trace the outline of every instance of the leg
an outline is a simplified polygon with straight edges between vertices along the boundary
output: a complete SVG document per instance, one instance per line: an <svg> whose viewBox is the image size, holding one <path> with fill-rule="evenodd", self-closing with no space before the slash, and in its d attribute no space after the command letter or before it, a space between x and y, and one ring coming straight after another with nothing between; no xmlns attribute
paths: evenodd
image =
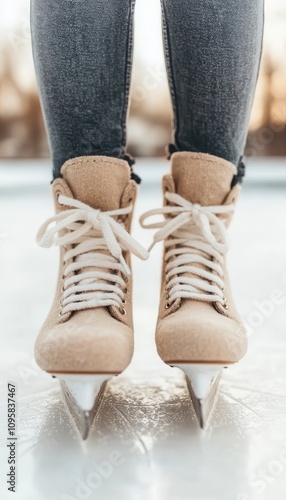
<svg viewBox="0 0 286 500"><path fill-rule="evenodd" d="M78 156L97 155L113 156L119 158L124 158L126 138L126 118L131 70L134 0L58 0L31 0L31 20L33 49L36 72L54 164L54 177L59 177L61 167L65 161Z"/></svg>
<svg viewBox="0 0 286 500"><path fill-rule="evenodd" d="M199 2L192 0L162 0L164 37L166 52L166 60L175 117L175 145L177 150L207 153L223 158L237 165L245 147L248 125L259 68L263 33L263 0L242 0L238 2L234 0L203 0Z"/></svg>
<svg viewBox="0 0 286 500"><path fill-rule="evenodd" d="M54 179L52 186L56 210L56 215L43 224L38 234L38 242L42 247L60 246L60 266L54 302L35 343L35 357L40 367L61 381L68 407L71 409L83 438L87 437L92 418L101 400L106 380L123 371L130 363L133 353L132 284L130 265L130 253L146 260L148 254L129 233L136 194L136 184L130 178L130 168L125 159L125 127L131 67L133 0L32 0L32 27L35 64L54 162Z"/></svg>
<svg viewBox="0 0 286 500"><path fill-rule="evenodd" d="M243 357L247 348L247 337L244 325L238 314L232 297L225 257L228 248L227 231L240 188L237 182L242 175L240 158L244 148L249 117L260 60L263 20L263 0L226 0L177 0L162 0L164 15L164 33L167 44L166 56L175 116L175 151L171 159L171 175L164 176L163 185L165 202L163 207L142 216L141 223L146 227L145 219L152 215L161 213L167 215L162 223L148 225L159 230L154 237L154 243L164 239L165 246L160 305L156 333L156 343L158 352L163 361L184 371L189 381L190 392L201 426L206 425L215 397L222 368L233 365Z"/></svg>

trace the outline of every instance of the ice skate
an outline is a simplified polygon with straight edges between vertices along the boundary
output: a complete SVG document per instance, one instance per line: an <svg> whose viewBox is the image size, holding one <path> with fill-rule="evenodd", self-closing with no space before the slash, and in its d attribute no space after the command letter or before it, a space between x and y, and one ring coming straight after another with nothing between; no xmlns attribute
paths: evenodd
<svg viewBox="0 0 286 500"><path fill-rule="evenodd" d="M163 180L164 207L152 210L142 215L141 220L142 227L157 228L152 246L158 242L164 241L164 252L160 306L156 332L156 341L158 353L164 362L185 372L190 392L201 427L206 425L216 396L219 379L223 369L239 361L245 354L247 347L246 331L233 303L226 267L227 230L240 189L239 185L231 186L236 170L234 165L222 159L206 154L181 152L172 155L172 175L166 175ZM146 224L146 219L160 214L164 215L164 221Z"/></svg>
<svg viewBox="0 0 286 500"><path fill-rule="evenodd" d="M35 348L36 360L41 368L60 380L67 404L83 438L87 437L94 415L100 404L106 382L111 376L120 374L130 363L133 353L132 289L130 262L130 252L145 260L149 253L130 236L130 228L136 194L136 183L130 179L130 168L126 161L103 157L82 157L67 161L61 169L62 178L55 179L52 185L56 210L56 215L47 220L40 229L37 238L39 245L45 247L60 246L60 267L56 295L50 312L36 341Z"/></svg>

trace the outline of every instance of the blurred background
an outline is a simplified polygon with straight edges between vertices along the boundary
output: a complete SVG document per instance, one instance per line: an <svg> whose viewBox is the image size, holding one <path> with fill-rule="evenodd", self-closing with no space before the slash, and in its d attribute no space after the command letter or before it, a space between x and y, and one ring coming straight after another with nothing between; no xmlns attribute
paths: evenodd
<svg viewBox="0 0 286 500"><path fill-rule="evenodd" d="M6 486L7 452L5 438L7 427L7 380L14 381L18 387L19 489L13 497L17 500L66 500L88 498L103 500L286 500L286 339L285 335L286 273L286 236L280 218L286 209L286 0L266 0L266 21L263 58L245 153L251 157L239 206L231 230L232 249L229 258L234 295L249 335L249 352L240 364L225 371L215 411L207 432L202 434L198 428L185 381L181 373L164 365L156 354L154 339L160 285L161 249L156 245L147 263L134 258L134 297L135 355L129 369L111 381L89 441L82 447L61 398L58 383L39 370L34 359L34 341L52 302L58 262L57 248L47 252L36 246L35 236L39 227L53 212L49 181L51 177L50 161L44 160L49 154L37 92L32 58L29 22L29 0L0 0L0 234L5 235L0 246L0 316L1 320L0 363L0 500L11 500ZM139 214L161 204L161 178L170 166L161 157L171 137L172 114L162 47L159 0L137 0L134 68L128 134L130 153L140 158L135 169L143 179L134 218L133 236L147 248L153 235L139 227ZM75 493L80 480L85 485L95 464L109 459L110 451L121 452L123 463L89 495Z"/></svg>
<svg viewBox="0 0 286 500"><path fill-rule="evenodd" d="M49 155L45 132L37 92L32 59L29 20L29 0L0 0L0 150L0 158L32 158L45 157ZM164 62L160 25L161 19L159 0L137 0L136 15L135 53L129 125L129 153L138 156L160 156L164 154L165 145L170 142L172 114ZM246 151L247 156L286 156L286 0L266 0L266 20L263 58L250 127Z"/></svg>

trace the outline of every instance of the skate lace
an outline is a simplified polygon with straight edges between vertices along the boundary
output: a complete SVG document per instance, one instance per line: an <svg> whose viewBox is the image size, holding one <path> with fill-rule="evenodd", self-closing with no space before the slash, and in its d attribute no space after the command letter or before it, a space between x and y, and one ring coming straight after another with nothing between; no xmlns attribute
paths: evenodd
<svg viewBox="0 0 286 500"><path fill-rule="evenodd" d="M111 305L117 307L123 315L126 311L123 306L125 302L126 284L131 271L123 256L123 251L129 251L143 260L148 259L148 253L128 232L121 223L117 222L113 217L124 216L132 212L132 204L127 207L105 212L95 209L75 199L60 195L57 200L60 204L71 208L61 212L47 220L40 228L37 235L37 241L40 246L47 248L55 245L60 246L72 245L71 249L65 251L63 259L65 268L63 275L64 280L61 303L62 307L61 314L84 309ZM69 260L73 261L66 265Z"/></svg>
<svg viewBox="0 0 286 500"><path fill-rule="evenodd" d="M141 216L140 221L143 228L159 228L154 237L153 242L149 249L149 252L155 244L161 241L165 241L166 281L166 290L168 296L167 309L177 298L184 298L210 302L218 302L225 306L223 274L223 257L228 248L225 224L219 219L218 215L233 211L233 205L219 206L203 206L191 203L176 193L165 192L165 198L174 205L148 211ZM165 216L165 221L146 224L146 219L159 214Z"/></svg>

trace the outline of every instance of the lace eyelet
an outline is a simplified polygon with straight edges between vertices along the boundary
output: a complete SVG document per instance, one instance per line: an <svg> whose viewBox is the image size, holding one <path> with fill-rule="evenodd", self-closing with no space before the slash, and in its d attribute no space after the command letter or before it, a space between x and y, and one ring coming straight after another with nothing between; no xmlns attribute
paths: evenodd
<svg viewBox="0 0 286 500"><path fill-rule="evenodd" d="M229 306L225 303L223 307L224 307L224 309L228 310L229 308Z"/></svg>
<svg viewBox="0 0 286 500"><path fill-rule="evenodd" d="M125 308L120 308L119 310L120 314L125 315L126 315L127 312Z"/></svg>
<svg viewBox="0 0 286 500"><path fill-rule="evenodd" d="M126 304L126 300L124 298L122 301L123 304Z"/></svg>
<svg viewBox="0 0 286 500"><path fill-rule="evenodd" d="M133 199L134 198L130 197L127 202L126 205L126 207L128 207L133 204ZM127 215L129 215L128 213Z"/></svg>
<svg viewBox="0 0 286 500"><path fill-rule="evenodd" d="M59 197L64 195L62 194L64 193L58 192L57 195L57 202L60 207L64 207L65 205L61 203L60 204Z"/></svg>
<svg viewBox="0 0 286 500"><path fill-rule="evenodd" d="M170 307L170 303L168 302L166 302L165 307L165 309L169 309Z"/></svg>
<svg viewBox="0 0 286 500"><path fill-rule="evenodd" d="M125 295L128 291L128 289L126 286L123 290L123 292Z"/></svg>
<svg viewBox="0 0 286 500"><path fill-rule="evenodd" d="M130 282L129 281L129 278L126 276L123 277L123 278L126 283Z"/></svg>

